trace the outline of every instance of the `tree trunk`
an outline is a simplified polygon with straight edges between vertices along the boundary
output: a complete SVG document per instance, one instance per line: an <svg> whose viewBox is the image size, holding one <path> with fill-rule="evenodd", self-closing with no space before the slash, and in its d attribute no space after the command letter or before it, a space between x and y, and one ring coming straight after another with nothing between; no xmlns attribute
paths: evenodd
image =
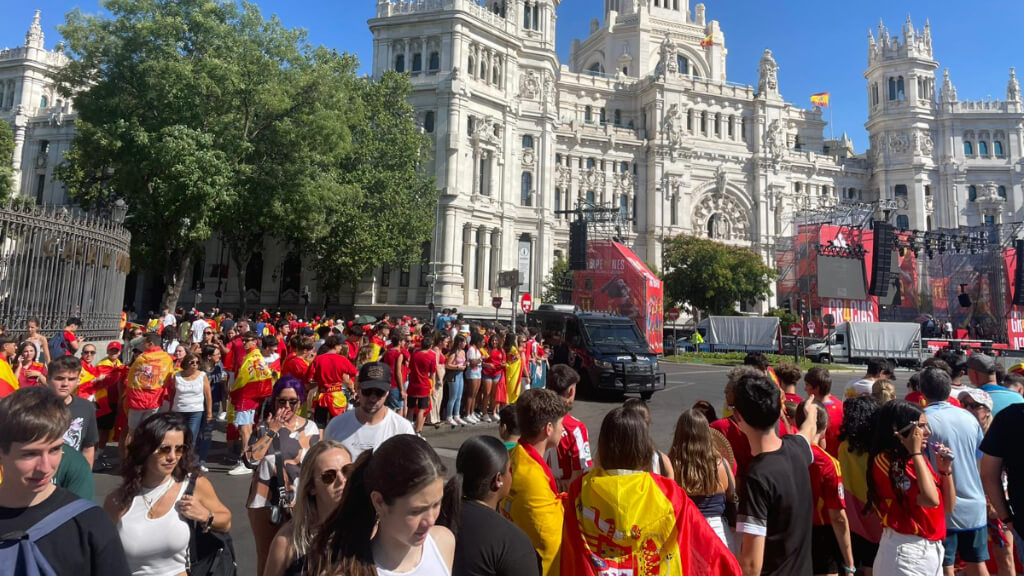
<svg viewBox="0 0 1024 576"><path fill-rule="evenodd" d="M174 251L167 255L167 259L164 267L164 278L165 288L162 303L162 307L175 310L181 295L185 278L187 273L191 266L192 255L192 251L187 250L183 251Z"/></svg>
<svg viewBox="0 0 1024 576"><path fill-rule="evenodd" d="M232 249L232 259L236 265L236 274L238 282L240 314L240 318L247 313L247 293L246 284L247 268L251 255L242 253L242 251Z"/></svg>

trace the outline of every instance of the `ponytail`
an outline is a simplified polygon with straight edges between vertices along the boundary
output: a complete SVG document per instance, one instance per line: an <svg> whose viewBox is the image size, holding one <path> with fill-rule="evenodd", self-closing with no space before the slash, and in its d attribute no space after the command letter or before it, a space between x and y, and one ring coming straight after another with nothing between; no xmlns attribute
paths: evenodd
<svg viewBox="0 0 1024 576"><path fill-rule="evenodd" d="M463 492L463 486L464 478L462 472L456 472L448 481L445 485L440 514L437 520L437 524L447 527L453 534L457 536L461 517Z"/></svg>

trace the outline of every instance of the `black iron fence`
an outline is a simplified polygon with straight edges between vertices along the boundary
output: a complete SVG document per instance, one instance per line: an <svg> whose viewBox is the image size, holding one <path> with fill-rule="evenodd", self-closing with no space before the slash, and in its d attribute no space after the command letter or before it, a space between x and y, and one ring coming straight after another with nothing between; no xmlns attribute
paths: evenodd
<svg viewBox="0 0 1024 576"><path fill-rule="evenodd" d="M78 332L89 339L114 338L118 332L126 279L130 266L130 233L114 220L88 213L72 206L49 206L27 205L16 200L8 200L0 205L0 323L16 334L22 334L30 317L38 318L42 332L47 336L61 329L69 317L76 316L84 321Z"/></svg>

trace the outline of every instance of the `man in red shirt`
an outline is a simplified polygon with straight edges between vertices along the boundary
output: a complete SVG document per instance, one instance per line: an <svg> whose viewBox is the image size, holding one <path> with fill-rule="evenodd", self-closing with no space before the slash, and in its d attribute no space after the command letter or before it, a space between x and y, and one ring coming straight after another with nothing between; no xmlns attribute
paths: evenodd
<svg viewBox="0 0 1024 576"><path fill-rule="evenodd" d="M753 458L749 441L741 429L734 413L731 415L711 423L710 426L721 433L728 440L733 452L736 462L736 477L741 478L745 475L746 470ZM728 374L728 379L725 390L725 403L727 407L733 406L735 386L743 376L764 376L764 372L756 367L747 365L734 367ZM777 425L777 433L780 437L793 433L780 414L780 419Z"/></svg>
<svg viewBox="0 0 1024 576"><path fill-rule="evenodd" d="M839 462L821 447L821 443L829 427L828 413L824 406L815 402L816 425L815 432L811 445L813 460L809 468L812 492L812 562L814 574L851 574L856 572L852 548L849 523L845 511L845 500ZM796 410L796 420L798 427L802 427L807 418L803 402Z"/></svg>
<svg viewBox="0 0 1024 576"><path fill-rule="evenodd" d="M345 345L337 335L330 335L320 349L320 354L313 359L309 369L309 378L318 394L314 404L314 420L321 430L325 428L330 419L342 413L347 409L349 396L353 394L353 385L358 373L353 363L341 353Z"/></svg>
<svg viewBox="0 0 1024 576"><path fill-rule="evenodd" d="M241 336L249 332L249 323L245 320L239 320L235 327L237 335L227 344L228 352L224 360L224 369L231 373L233 379L236 375L246 355L244 343ZM228 387L230 390L230 382Z"/></svg>
<svg viewBox="0 0 1024 576"><path fill-rule="evenodd" d="M354 363L358 357L358 353L364 332L361 326L355 325L353 322L345 331L345 340L342 352L350 361Z"/></svg>
<svg viewBox="0 0 1024 576"><path fill-rule="evenodd" d="M309 368L314 357L314 342L312 338L308 336L302 336L297 338L294 351L284 360L281 366L281 377L288 376L292 376L302 381L304 385L309 385Z"/></svg>
<svg viewBox="0 0 1024 576"><path fill-rule="evenodd" d="M813 395L817 401L825 408L828 414L828 429L824 436L825 442L825 450L833 457L839 457L839 435L843 417L843 409L842 402L831 394L832 384L830 373L825 367L815 366L808 370L804 377L805 391L809 396Z"/></svg>
<svg viewBox="0 0 1024 576"><path fill-rule="evenodd" d="M414 423L415 434L421 434L426 415L429 411L433 384L440 376L439 367L444 365L439 361L438 355L431 349L434 342L433 335L426 335L422 338L420 350L413 354L410 363L409 382L407 390L408 416Z"/></svg>
<svg viewBox="0 0 1024 576"><path fill-rule="evenodd" d="M292 335L292 327L290 322L286 320L280 320L277 325L277 338L278 342L277 347L277 353L282 360L288 357L290 352L288 348L289 340Z"/></svg>
<svg viewBox="0 0 1024 576"><path fill-rule="evenodd" d="M394 332L391 339L391 347L384 353L382 362L390 368L391 374L391 386L386 405L401 416L406 417L406 400L407 396L406 387L408 382L409 366L411 359L411 354L409 350L412 340L407 328L403 326L397 328Z"/></svg>
<svg viewBox="0 0 1024 576"><path fill-rule="evenodd" d="M546 452L545 459L553 474L559 491L566 491L573 482L593 467L588 431L584 423L567 413L563 420L562 434L556 447ZM577 385L580 379L578 373L566 364L560 364L551 368L548 375L547 388L553 391L565 401L570 411L574 402Z"/></svg>
<svg viewBox="0 0 1024 576"><path fill-rule="evenodd" d="M83 339L77 337L77 331L83 321L76 317L70 317L67 321L62 334L65 352L65 355L75 355L82 345Z"/></svg>

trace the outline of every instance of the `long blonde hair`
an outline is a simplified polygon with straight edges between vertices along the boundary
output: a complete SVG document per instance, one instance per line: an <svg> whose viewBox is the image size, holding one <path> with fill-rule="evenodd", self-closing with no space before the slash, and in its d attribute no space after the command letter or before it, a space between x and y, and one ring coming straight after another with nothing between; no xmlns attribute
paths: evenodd
<svg viewBox="0 0 1024 576"><path fill-rule="evenodd" d="M334 440L320 440L307 451L303 458L298 485L302 493L296 499L292 517L292 536L294 550L297 558L301 558L307 555L319 526L319 514L314 488L317 481L316 474L316 462L321 455L332 449L340 449L346 451L351 461L351 454L347 447Z"/></svg>
<svg viewBox="0 0 1024 576"><path fill-rule="evenodd" d="M682 413L677 422L669 457L674 468L678 471L677 478L678 483L688 494L700 496L716 495L718 486L718 463L721 458L712 441L710 426L705 417L699 410L689 409Z"/></svg>

